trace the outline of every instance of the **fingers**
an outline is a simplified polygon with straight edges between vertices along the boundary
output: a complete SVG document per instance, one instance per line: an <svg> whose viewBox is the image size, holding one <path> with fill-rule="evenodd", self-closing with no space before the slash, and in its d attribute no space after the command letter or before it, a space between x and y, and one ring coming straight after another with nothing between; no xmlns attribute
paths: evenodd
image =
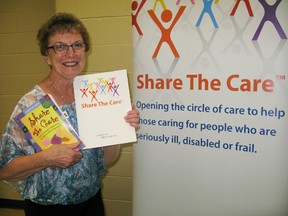
<svg viewBox="0 0 288 216"><path fill-rule="evenodd" d="M127 123L128 123L133 127L138 129L139 127L139 111L135 109L131 109L133 110L128 111L126 116L124 117Z"/></svg>
<svg viewBox="0 0 288 216"><path fill-rule="evenodd" d="M139 116L139 111L137 110L131 110L127 112L126 119L134 118L138 118Z"/></svg>
<svg viewBox="0 0 288 216"><path fill-rule="evenodd" d="M77 147L82 143L80 141L72 144L68 144L67 147L73 149L75 149L76 151Z"/></svg>
<svg viewBox="0 0 288 216"><path fill-rule="evenodd" d="M48 149L49 150L45 150L46 152L46 160L53 166L59 167L62 168L67 168L71 166L80 161L82 157L82 153L74 149L80 144L78 143L72 143L74 144L64 145L55 145Z"/></svg>

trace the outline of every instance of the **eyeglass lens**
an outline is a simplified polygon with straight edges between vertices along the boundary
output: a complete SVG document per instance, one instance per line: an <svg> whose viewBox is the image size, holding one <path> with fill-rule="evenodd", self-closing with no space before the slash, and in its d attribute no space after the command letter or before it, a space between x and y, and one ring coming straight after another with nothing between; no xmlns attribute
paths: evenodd
<svg viewBox="0 0 288 216"><path fill-rule="evenodd" d="M66 53L68 51L69 47L72 47L73 51L76 52L83 51L85 48L85 44L81 42L76 42L74 43L70 45L69 45L62 43L56 44L53 46L47 48L53 48L55 52L55 53L60 54Z"/></svg>

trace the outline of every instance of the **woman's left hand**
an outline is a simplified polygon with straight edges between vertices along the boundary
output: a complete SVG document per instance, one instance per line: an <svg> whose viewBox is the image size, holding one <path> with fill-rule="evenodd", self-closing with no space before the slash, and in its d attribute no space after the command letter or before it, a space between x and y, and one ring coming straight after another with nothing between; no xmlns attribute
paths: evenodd
<svg viewBox="0 0 288 216"><path fill-rule="evenodd" d="M124 117L127 123L128 123L133 127L137 129L140 127L139 124L139 111L135 109L135 107L132 103L132 110L128 111L126 116Z"/></svg>

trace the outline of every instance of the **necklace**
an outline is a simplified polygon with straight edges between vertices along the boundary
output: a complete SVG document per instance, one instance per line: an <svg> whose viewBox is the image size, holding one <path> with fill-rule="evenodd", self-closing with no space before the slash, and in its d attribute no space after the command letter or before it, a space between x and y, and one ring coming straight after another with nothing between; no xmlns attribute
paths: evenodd
<svg viewBox="0 0 288 216"><path fill-rule="evenodd" d="M64 96L60 90L56 87L55 83L50 77L49 75L48 77L49 81L51 82L51 86L56 93L61 96L61 100L65 103L62 105L69 105L70 107L73 111L74 113L75 111L75 107L74 109L73 103L69 102Z"/></svg>

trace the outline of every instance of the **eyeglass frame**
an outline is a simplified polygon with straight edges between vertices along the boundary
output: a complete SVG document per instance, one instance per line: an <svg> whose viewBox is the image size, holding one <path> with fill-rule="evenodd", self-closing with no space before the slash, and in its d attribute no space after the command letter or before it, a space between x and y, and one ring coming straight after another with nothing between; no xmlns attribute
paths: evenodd
<svg viewBox="0 0 288 216"><path fill-rule="evenodd" d="M57 54L66 54L68 51L70 46L74 52L75 53L79 53L81 51L85 51L86 46L84 42L80 41L77 41L69 45L64 43L57 43L52 46L48 46L47 49L53 49L53 51ZM57 53L55 49L55 45L56 47L57 45L61 45L65 47L67 47L65 51L62 53ZM75 50L73 46L76 44L81 44L83 47L82 46L80 50Z"/></svg>

